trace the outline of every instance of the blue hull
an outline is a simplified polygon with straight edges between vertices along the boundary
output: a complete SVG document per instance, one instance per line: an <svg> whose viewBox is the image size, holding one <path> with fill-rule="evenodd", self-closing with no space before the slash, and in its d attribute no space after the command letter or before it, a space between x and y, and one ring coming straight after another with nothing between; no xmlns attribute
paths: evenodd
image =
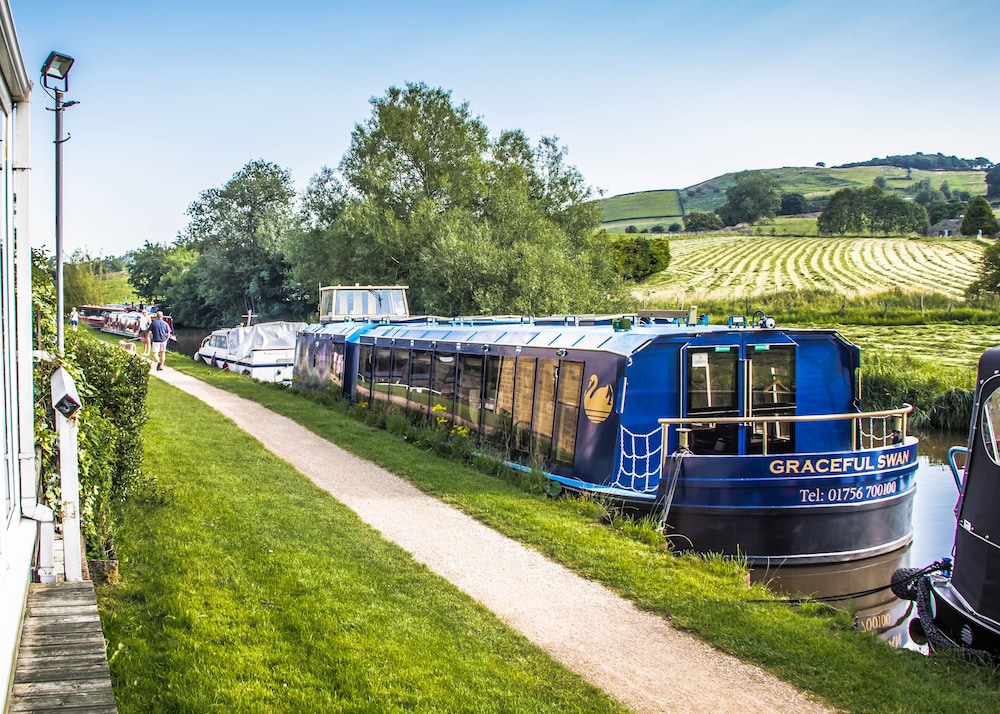
<svg viewBox="0 0 1000 714"><path fill-rule="evenodd" d="M917 440L910 436L905 444L863 451L771 456L755 455L683 455L673 496L668 508L667 531L678 548L745 557L753 564L779 563L807 564L840 562L870 557L905 547L912 539L912 512L917 464ZM550 477L570 490L605 495L640 511L656 513L664 509L668 483L645 493L614 487L602 487L551 473ZM677 465L668 456L663 479L670 479Z"/></svg>

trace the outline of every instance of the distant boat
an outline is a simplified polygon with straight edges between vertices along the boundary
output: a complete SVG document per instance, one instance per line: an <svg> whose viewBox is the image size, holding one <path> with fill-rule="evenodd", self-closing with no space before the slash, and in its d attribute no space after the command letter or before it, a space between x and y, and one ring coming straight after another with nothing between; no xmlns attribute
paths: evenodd
<svg viewBox="0 0 1000 714"><path fill-rule="evenodd" d="M106 304L104 305L83 305L78 308L78 314L81 321L97 329L101 329L104 325L105 319L108 314L126 312L125 306L114 304Z"/></svg>
<svg viewBox="0 0 1000 714"><path fill-rule="evenodd" d="M306 327L306 322L275 321L256 324L247 327L242 326L215 330L204 339L194 358L212 366L244 374L258 380L270 382L291 381L296 339L298 333Z"/></svg>
<svg viewBox="0 0 1000 714"><path fill-rule="evenodd" d="M109 311L105 313L101 331L107 333L132 338L139 338L141 311L123 309L115 311ZM155 306L147 313L150 320L155 319L156 310ZM172 316L164 316L163 318L173 330Z"/></svg>

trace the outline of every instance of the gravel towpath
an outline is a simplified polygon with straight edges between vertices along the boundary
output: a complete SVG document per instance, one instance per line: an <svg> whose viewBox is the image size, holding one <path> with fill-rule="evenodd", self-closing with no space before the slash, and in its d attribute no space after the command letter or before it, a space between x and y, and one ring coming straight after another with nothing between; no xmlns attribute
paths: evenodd
<svg viewBox="0 0 1000 714"><path fill-rule="evenodd" d="M390 541L397 544L422 563L494 612L500 619L575 672L636 712L705 713L823 712L830 711L763 670L718 651L690 635L676 631L662 618L642 611L604 587L579 576L436 499L427 496L402 479L333 445L288 419L246 400L168 368L154 375L211 405L358 515Z"/></svg>

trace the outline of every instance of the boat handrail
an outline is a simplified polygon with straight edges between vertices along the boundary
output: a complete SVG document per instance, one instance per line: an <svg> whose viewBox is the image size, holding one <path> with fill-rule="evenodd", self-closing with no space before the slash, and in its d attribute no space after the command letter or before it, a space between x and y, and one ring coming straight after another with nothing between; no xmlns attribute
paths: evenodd
<svg viewBox="0 0 1000 714"><path fill-rule="evenodd" d="M962 493L962 477L956 461L956 454L962 454L967 460L968 448L964 446L953 446L949 448L947 456L950 469L952 473L958 492Z"/></svg>
<svg viewBox="0 0 1000 714"><path fill-rule="evenodd" d="M768 423L790 423L852 420L859 424L863 420L885 419L893 418L898 420L894 426L893 432L898 432L900 439L905 439L907 432L907 416L915 408L909 404L895 409L866 412L831 414L803 415L732 416L692 415L685 417L661 418L658 421L663 432L664 443L666 445L669 427L673 425L680 427L690 424L763 424L762 454L767 455ZM859 429L852 430L852 450L857 450ZM882 440L887 440L889 435L885 433Z"/></svg>

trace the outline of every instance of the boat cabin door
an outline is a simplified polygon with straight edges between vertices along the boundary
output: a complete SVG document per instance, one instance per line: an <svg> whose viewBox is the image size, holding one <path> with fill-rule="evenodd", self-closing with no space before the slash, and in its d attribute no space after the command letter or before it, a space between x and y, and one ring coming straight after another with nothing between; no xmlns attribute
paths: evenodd
<svg viewBox="0 0 1000 714"><path fill-rule="evenodd" d="M684 367L681 378L682 412L685 417L703 417L705 421L691 422L690 445L695 453L739 454L784 453L794 450L794 423L761 418L794 415L796 406L795 375L796 345L784 335L768 333L768 341L760 340L756 334L730 335L724 344L700 345L693 343L684 348Z"/></svg>

